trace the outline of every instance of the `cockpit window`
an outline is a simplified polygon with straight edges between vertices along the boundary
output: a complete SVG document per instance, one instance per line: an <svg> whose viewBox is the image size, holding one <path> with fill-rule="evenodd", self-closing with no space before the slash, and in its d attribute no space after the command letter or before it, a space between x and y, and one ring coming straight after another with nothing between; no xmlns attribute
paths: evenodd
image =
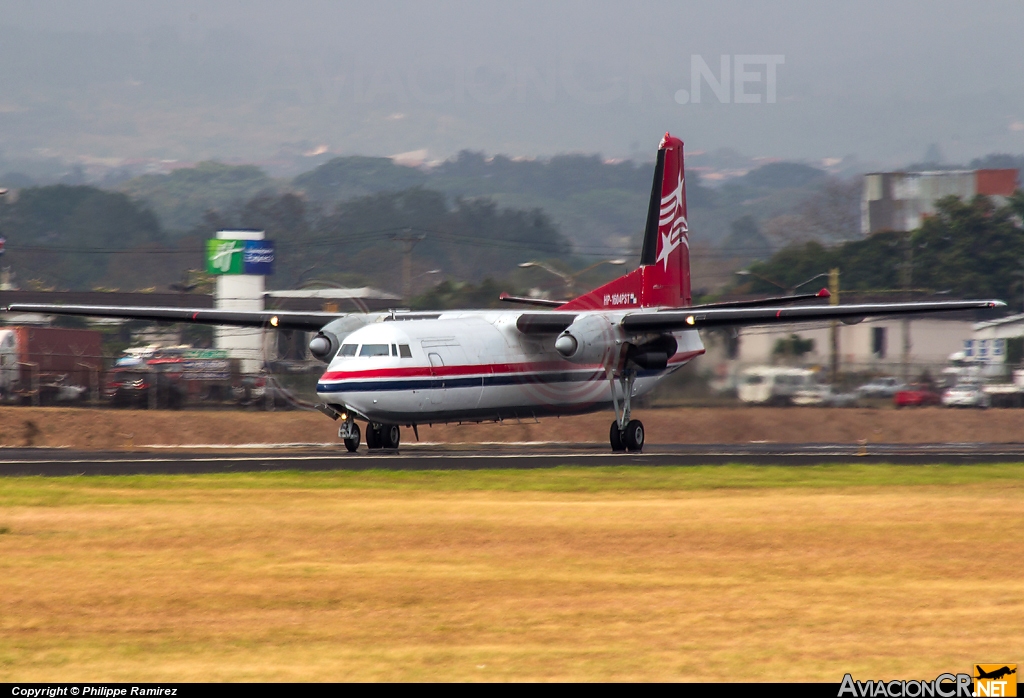
<svg viewBox="0 0 1024 698"><path fill-rule="evenodd" d="M389 356L389 345L385 344L362 344L359 353L360 358L361 357Z"/></svg>
<svg viewBox="0 0 1024 698"><path fill-rule="evenodd" d="M412 356L410 346L402 344L403 345L399 345L400 354L401 358L411 358Z"/></svg>
<svg viewBox="0 0 1024 698"><path fill-rule="evenodd" d="M343 357L352 357L356 355L358 345L354 344L343 344L339 352L338 351L338 356Z"/></svg>

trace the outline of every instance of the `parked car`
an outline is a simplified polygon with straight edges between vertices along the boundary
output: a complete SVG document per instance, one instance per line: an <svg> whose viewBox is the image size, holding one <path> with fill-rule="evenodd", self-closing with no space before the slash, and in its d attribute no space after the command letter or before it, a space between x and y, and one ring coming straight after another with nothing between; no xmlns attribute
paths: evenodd
<svg viewBox="0 0 1024 698"><path fill-rule="evenodd" d="M857 391L860 396L864 398L892 398L897 392L905 387L899 379L895 377L884 376L876 378L869 382L858 387Z"/></svg>
<svg viewBox="0 0 1024 698"><path fill-rule="evenodd" d="M830 384L814 384L794 393L791 399L792 405L803 406L844 407L856 406L859 397L857 393L836 393Z"/></svg>
<svg viewBox="0 0 1024 698"><path fill-rule="evenodd" d="M942 396L942 405L949 407L962 407L987 408L991 406L991 396L986 393L983 386L980 382L960 382L946 390Z"/></svg>
<svg viewBox="0 0 1024 698"><path fill-rule="evenodd" d="M238 405L268 410L273 409L294 409L296 403L294 398L283 388L268 380L265 374L244 375L232 388L232 395L234 400Z"/></svg>
<svg viewBox="0 0 1024 698"><path fill-rule="evenodd" d="M941 395L930 386L926 384L916 384L908 386L901 390L896 392L894 396L894 403L897 408L940 405L942 401Z"/></svg>

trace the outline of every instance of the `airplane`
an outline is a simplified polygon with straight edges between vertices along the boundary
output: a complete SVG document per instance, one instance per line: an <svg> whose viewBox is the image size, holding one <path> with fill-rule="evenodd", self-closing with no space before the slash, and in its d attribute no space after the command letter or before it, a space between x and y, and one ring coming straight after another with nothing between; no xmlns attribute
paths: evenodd
<svg viewBox="0 0 1024 698"><path fill-rule="evenodd" d="M829 320L853 323L872 317L997 308L1006 305L997 300L821 305L792 303L827 297L829 292L699 305L692 304L683 142L667 133L660 142L638 269L568 301L537 301L503 295L503 300L547 306L537 310L393 311L350 314L42 304L11 304L8 311L194 323L317 332L308 344L311 354L328 365L317 384L318 410L340 423L339 436L350 453L358 450L362 437L359 422L365 423L365 444L370 451L399 448L403 424L418 433L419 424L495 421L574 414L612 409L615 416L608 431L611 450L641 452L645 441L644 425L632 415L632 400L646 394L667 377L705 352L699 330Z"/></svg>
<svg viewBox="0 0 1024 698"><path fill-rule="evenodd" d="M1010 670L1009 666L1005 666L990 672L986 672L976 665L977 676L974 678L981 679L988 679L999 680L1006 676L1016 673L1016 668Z"/></svg>

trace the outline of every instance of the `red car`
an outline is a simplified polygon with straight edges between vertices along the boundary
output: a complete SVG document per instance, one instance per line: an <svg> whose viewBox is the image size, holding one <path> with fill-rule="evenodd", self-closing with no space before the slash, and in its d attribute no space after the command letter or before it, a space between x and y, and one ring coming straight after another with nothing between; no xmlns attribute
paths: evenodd
<svg viewBox="0 0 1024 698"><path fill-rule="evenodd" d="M908 387L895 393L894 398L894 403L897 408L908 407L915 407L941 404L941 394L937 392L930 386L921 384L908 386Z"/></svg>

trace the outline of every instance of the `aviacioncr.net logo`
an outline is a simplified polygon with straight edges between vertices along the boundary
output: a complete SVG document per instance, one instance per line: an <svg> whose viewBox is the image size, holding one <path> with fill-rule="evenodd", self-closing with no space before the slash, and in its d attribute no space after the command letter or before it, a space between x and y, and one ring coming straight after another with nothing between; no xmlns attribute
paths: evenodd
<svg viewBox="0 0 1024 698"><path fill-rule="evenodd" d="M848 672L843 678L838 694L840 698L847 696L855 698L972 698L971 674L962 673L958 674L944 673L930 681L910 680L897 680L885 681L877 680L857 681Z"/></svg>

